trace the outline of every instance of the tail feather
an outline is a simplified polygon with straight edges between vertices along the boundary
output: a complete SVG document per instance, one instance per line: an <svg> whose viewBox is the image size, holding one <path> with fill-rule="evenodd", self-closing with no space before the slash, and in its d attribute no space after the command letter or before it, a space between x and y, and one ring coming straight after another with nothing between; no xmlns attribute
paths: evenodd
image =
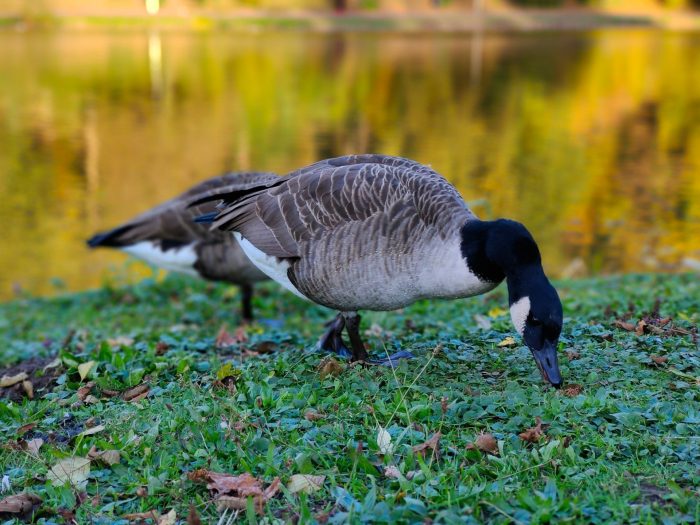
<svg viewBox="0 0 700 525"><path fill-rule="evenodd" d="M120 237L132 229L135 225L124 225L105 232L98 233L86 241L90 248L101 247L122 247L129 244L120 239Z"/></svg>

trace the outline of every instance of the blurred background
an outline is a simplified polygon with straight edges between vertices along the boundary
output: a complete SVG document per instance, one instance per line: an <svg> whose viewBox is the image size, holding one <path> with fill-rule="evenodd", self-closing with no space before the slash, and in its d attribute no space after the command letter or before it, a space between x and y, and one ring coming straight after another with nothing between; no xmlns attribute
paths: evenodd
<svg viewBox="0 0 700 525"><path fill-rule="evenodd" d="M131 281L150 274L148 268L109 250L90 252L83 241L97 230L113 227L204 179L229 170L263 170L284 173L323 158L351 153L374 152L405 156L431 165L454 183L481 218L510 217L524 222L539 240L548 273L562 277L649 271L684 271L700 269L700 26L697 0L622 1L524 0L510 3L479 0L92 0L0 0L0 300L24 293L45 295Z"/></svg>

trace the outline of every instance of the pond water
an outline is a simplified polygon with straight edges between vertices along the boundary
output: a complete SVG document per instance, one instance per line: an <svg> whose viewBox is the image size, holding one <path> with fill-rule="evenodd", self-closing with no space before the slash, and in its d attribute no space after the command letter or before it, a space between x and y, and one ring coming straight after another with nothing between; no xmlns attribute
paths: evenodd
<svg viewBox="0 0 700 525"><path fill-rule="evenodd" d="M22 291L39 294L88 289L107 281L124 282L149 273L144 267L126 263L127 256L112 251L88 251L83 241L97 230L112 227L201 180L227 170L267 170L284 173L325 157L371 151L404 156L428 163L454 183L481 218L510 217L524 222L539 241L548 273L559 276L641 271L684 271L700 264L700 34L610 30L591 33L515 35L304 34L300 33L208 34L175 31L163 32L0 33L0 299Z"/></svg>

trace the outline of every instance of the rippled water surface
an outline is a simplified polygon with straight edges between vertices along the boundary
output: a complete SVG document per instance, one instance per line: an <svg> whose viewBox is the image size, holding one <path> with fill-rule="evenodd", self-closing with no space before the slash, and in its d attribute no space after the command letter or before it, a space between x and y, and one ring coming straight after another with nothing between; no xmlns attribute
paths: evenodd
<svg viewBox="0 0 700 525"><path fill-rule="evenodd" d="M621 30L591 33L524 35L443 35L262 33L258 34L123 33L0 34L0 299L22 290L40 294L92 288L107 280L121 282L149 273L137 265L125 265L126 256L108 251L89 252L83 240L97 230L110 227L206 178L226 170L269 170L283 173L325 157L361 152L379 152L409 157L431 165L454 183L482 218L509 217L524 221L540 243L549 273L567 275L697 268L700 257L700 35Z"/></svg>

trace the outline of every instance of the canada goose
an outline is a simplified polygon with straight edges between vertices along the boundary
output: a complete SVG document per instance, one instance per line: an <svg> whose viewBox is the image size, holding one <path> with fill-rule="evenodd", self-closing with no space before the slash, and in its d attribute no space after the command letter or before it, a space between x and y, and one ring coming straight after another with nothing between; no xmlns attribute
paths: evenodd
<svg viewBox="0 0 700 525"><path fill-rule="evenodd" d="M215 208L213 203L189 206L195 200L216 191L234 191L276 180L277 176L271 173L230 173L203 181L180 195L139 215L127 222L109 231L96 234L86 242L91 247L114 247L142 259L158 267L215 281L226 281L240 286L242 295L242 318L248 322L253 319L252 304L253 283L267 279L266 275L253 265L230 233L210 230L206 225L195 223L194 218Z"/></svg>
<svg viewBox="0 0 700 525"><path fill-rule="evenodd" d="M510 220L481 221L471 212L455 188L432 169L409 159L379 155L354 155L320 161L280 178L262 183L259 187L236 190L207 197L223 199L218 212L205 217L215 229L233 232L250 260L264 273L299 296L341 312L326 334L327 348L344 347L340 332L344 326L350 339L352 359L365 361L368 356L360 335L358 310L394 310L424 298L458 298L482 294L506 279L512 322L532 353L544 378L556 387L561 385L556 349L562 326L562 307L558 295L544 274L537 245L525 226Z"/></svg>

